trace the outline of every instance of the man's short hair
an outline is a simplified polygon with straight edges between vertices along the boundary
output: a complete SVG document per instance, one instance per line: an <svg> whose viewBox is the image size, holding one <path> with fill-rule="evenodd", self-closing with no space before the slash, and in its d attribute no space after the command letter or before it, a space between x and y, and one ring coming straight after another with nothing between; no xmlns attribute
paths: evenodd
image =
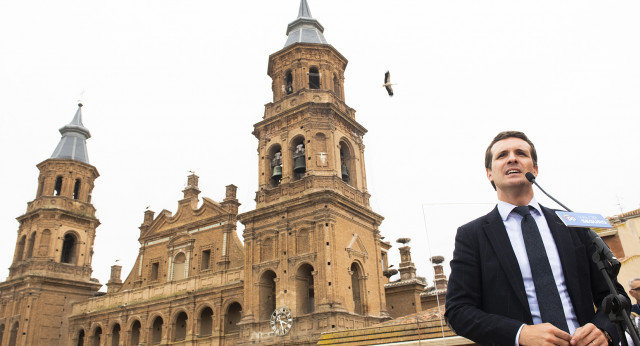
<svg viewBox="0 0 640 346"><path fill-rule="evenodd" d="M499 141L509 138L518 138L523 140L530 145L530 152L534 167L537 167L537 153L535 147L533 143L523 132L517 131L503 131L496 135L487 148L485 154L485 168L491 169L492 165L492 159L493 159L491 150L493 145ZM496 189L495 183L491 182L492 186Z"/></svg>
<svg viewBox="0 0 640 346"><path fill-rule="evenodd" d="M633 282L638 281L640 281L640 277L636 278L634 278L628 281L630 282L628 284L630 289L634 288L633 287Z"/></svg>

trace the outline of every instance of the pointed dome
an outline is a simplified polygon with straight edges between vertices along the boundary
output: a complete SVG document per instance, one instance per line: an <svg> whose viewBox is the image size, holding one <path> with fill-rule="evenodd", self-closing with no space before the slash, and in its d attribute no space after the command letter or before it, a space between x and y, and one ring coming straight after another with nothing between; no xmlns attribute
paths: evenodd
<svg viewBox="0 0 640 346"><path fill-rule="evenodd" d="M285 44L285 47L295 43L307 43L328 44L323 35L324 28L316 19L312 18L310 10L306 0L301 0L298 16L298 18L292 22L288 24L287 31L288 38Z"/></svg>
<svg viewBox="0 0 640 346"><path fill-rule="evenodd" d="M83 105L79 102L78 109L73 119L70 123L59 129L62 137L51 157L53 159L69 159L78 161L89 164L88 154L86 144L86 140L91 137L89 130L82 124L82 114L81 109Z"/></svg>

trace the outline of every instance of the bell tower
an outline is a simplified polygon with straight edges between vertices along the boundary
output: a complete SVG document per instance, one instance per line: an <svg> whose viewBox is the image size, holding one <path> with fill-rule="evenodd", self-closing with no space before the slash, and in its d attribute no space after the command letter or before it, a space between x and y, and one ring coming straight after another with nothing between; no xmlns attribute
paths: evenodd
<svg viewBox="0 0 640 346"><path fill-rule="evenodd" d="M298 17L287 26L287 40L283 48L269 57L267 74L272 78L273 101L266 105L263 119L254 125L253 133L258 140L258 171L259 189L256 193L256 209L238 216L245 227L245 282L242 339L269 344L288 342L315 344L321 332L372 325L388 317L384 295L379 226L384 218L371 210L367 189L363 139L366 129L356 121L355 111L345 103L344 78L347 60L325 40L322 25L312 17L306 0L301 0ZM274 310L284 307L291 311L292 323L285 335L272 332L269 321Z"/></svg>
<svg viewBox="0 0 640 346"><path fill-rule="evenodd" d="M0 330L10 331L16 345L64 344L66 323L64 315L70 311L71 303L92 296L101 286L96 280L91 278L91 263L96 229L100 223L95 216L95 209L91 203L91 195L98 172L89 162L85 141L90 137L90 132L82 123L81 103L72 121L60 129L62 136L51 157L37 165L40 171L35 199L28 203L26 213L17 218L19 225L14 256L7 281L0 283Z"/></svg>

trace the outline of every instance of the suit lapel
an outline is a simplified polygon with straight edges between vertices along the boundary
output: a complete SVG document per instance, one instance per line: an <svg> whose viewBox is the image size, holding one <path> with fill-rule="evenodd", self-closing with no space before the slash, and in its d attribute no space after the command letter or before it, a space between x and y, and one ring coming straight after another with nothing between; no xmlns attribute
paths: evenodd
<svg viewBox="0 0 640 346"><path fill-rule="evenodd" d="M576 270L571 268L576 268L576 258L575 251L569 230L559 219L553 210L542 206L541 208L547 221L559 255L567 289L572 302L579 302L581 291L579 281Z"/></svg>
<svg viewBox="0 0 640 346"><path fill-rule="evenodd" d="M529 306L527 299L521 272L519 268L518 262L514 252L504 224L497 208L497 206L493 211L486 215L485 222L483 225L483 229L492 246L500 265L505 273L508 280L518 299L521 303L523 307L529 314L530 323L532 319Z"/></svg>

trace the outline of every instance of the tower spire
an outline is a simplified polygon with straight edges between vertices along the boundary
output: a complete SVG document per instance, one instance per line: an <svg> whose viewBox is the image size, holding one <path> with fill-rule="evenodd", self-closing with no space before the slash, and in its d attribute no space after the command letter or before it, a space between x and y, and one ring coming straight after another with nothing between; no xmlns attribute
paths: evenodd
<svg viewBox="0 0 640 346"><path fill-rule="evenodd" d="M312 18L310 10L306 0L301 0L297 19L288 24L286 35L288 36L285 46L286 47L295 43L307 43L328 44L323 35L324 28L316 19Z"/></svg>
<svg viewBox="0 0 640 346"><path fill-rule="evenodd" d="M89 130L82 124L82 114L81 109L83 104L79 102L78 108L72 121L68 124L59 129L62 137L51 157L53 159L69 159L78 161L89 164L89 160L86 145L86 140L91 137Z"/></svg>

